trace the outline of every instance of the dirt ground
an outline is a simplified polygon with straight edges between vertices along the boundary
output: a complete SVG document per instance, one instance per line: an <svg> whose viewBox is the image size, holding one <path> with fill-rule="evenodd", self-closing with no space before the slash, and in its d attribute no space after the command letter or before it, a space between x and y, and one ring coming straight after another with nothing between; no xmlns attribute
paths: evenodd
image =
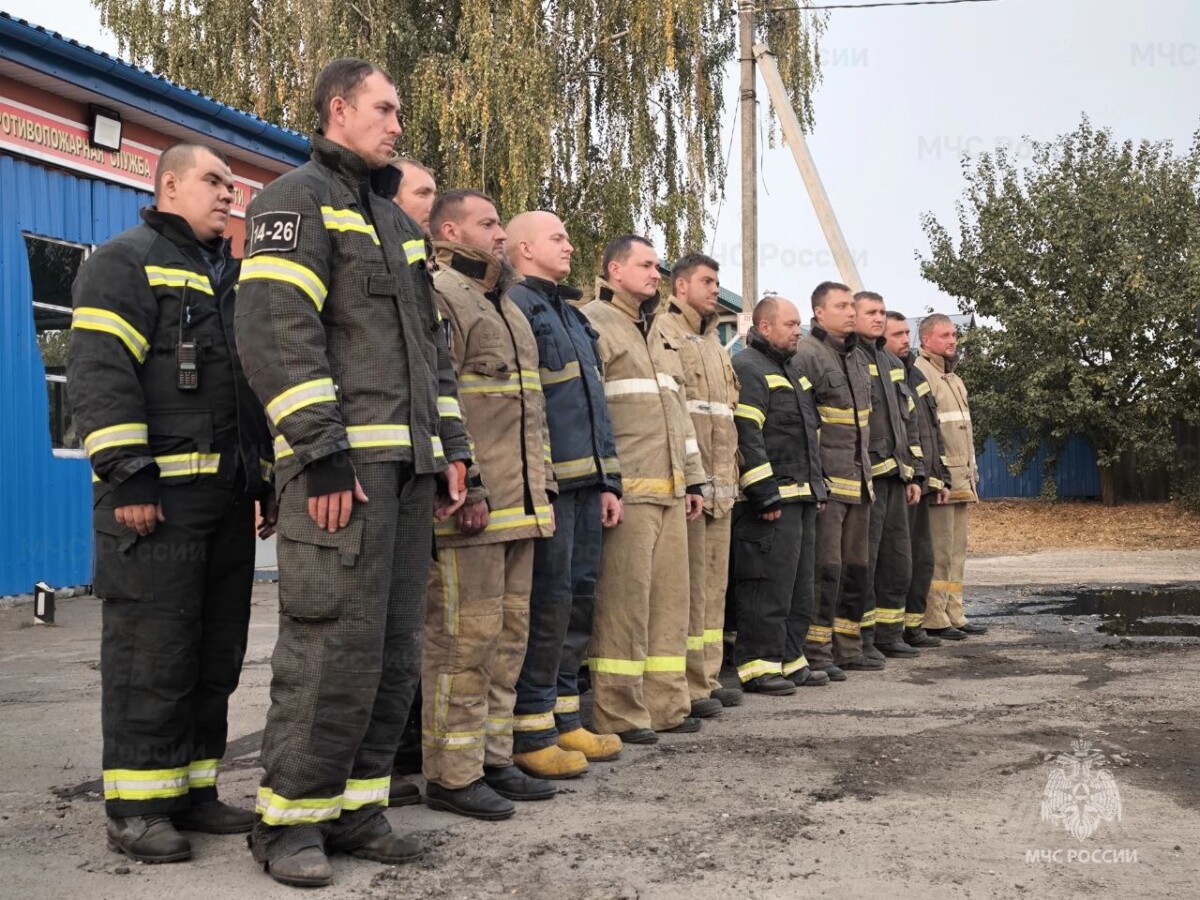
<svg viewBox="0 0 1200 900"><path fill-rule="evenodd" d="M1200 550L1155 552L1071 551L971 559L968 571L971 616L994 625L987 636L925 652L917 661L890 661L884 674L852 674L848 682L780 698L752 697L695 736L667 736L654 748L627 748L620 759L563 786L555 801L523 805L508 823L479 823L413 806L388 813L396 828L420 833L429 848L421 863L395 869L339 856L335 884L315 895L330 898L567 898L571 900L850 897L950 898L1194 897L1200 832L1200 737L1195 690L1200 669L1200 641L1139 642L1099 636L1087 621L1011 614L1045 586L1200 583ZM29 606L0 609L0 880L0 896L30 900L295 897L254 867L241 837L194 837L195 860L170 866L139 866L105 850L99 794L98 602L90 597L62 602L56 628L31 627ZM269 654L276 633L273 586L257 587L246 668L231 713L231 744L221 782L225 799L250 807L258 781L257 748L268 700ZM1122 816L1081 841L1039 817L1048 778L1081 737L1104 753L1122 802Z"/></svg>
<svg viewBox="0 0 1200 900"><path fill-rule="evenodd" d="M1051 547L1062 549L1200 549L1200 516L1185 513L1169 503L1146 504L1106 507L1097 502L1047 502L1023 500L987 501L972 508L969 541L971 554L999 554L1035 552Z"/></svg>

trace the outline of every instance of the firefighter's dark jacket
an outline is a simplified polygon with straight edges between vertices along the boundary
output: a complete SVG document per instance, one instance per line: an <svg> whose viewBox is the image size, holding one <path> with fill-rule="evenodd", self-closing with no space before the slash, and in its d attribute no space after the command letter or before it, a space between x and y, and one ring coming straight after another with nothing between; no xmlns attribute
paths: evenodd
<svg viewBox="0 0 1200 900"><path fill-rule="evenodd" d="M886 340L881 337L873 341L859 335L855 347L867 366L871 389L871 411L869 419L869 458L872 478L899 476L903 482L922 482L925 476L914 402L907 389L905 368L900 359L886 349Z"/></svg>
<svg viewBox="0 0 1200 900"><path fill-rule="evenodd" d="M216 479L257 495L269 485L272 451L263 411L247 385L235 348L234 325L238 262L230 254L228 241L219 240L203 247L184 218L149 207L141 212L144 223L120 234L94 252L83 265L75 281L68 380L74 420L92 467L96 501L110 494L114 506L157 502L161 483L184 484L201 479ZM196 345L198 388L180 390L176 349L180 343Z"/></svg>
<svg viewBox="0 0 1200 900"><path fill-rule="evenodd" d="M508 288L507 296L528 319L538 346L540 376L545 397L550 434L554 473L560 493L596 485L620 497L621 479L613 430L605 397L598 346L599 336L584 316L568 301L580 299L581 291L530 276Z"/></svg>
<svg viewBox="0 0 1200 900"><path fill-rule="evenodd" d="M418 226L392 202L400 173L390 166L372 172L361 157L319 135L313 136L311 161L273 181L250 205L247 221L247 257L242 267L236 325L239 351L251 385L265 406L275 439L277 481L281 486L305 468L310 496L351 489L353 482L352 462L401 461L412 464L416 474L437 473L450 461L471 459L459 407L455 378L428 271L428 245Z"/></svg>
<svg viewBox="0 0 1200 900"><path fill-rule="evenodd" d="M733 367L741 386L734 415L738 434L739 487L758 512L770 512L789 502L824 502L828 496L821 469L819 445L819 421L808 380L798 372L790 356L774 348L752 328L747 337L747 347L733 358Z"/></svg>
<svg viewBox="0 0 1200 900"><path fill-rule="evenodd" d="M904 362L906 373L906 383L914 399L914 417L918 425L920 446L925 470L923 493L935 493L950 485L950 474L945 462L941 441L937 403L925 374L915 364L915 357L911 354Z"/></svg>

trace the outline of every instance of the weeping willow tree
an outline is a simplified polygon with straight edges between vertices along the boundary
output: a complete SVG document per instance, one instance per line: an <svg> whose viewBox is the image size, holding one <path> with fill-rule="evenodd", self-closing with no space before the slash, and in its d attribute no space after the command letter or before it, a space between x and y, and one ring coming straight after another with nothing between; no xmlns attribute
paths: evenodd
<svg viewBox="0 0 1200 900"><path fill-rule="evenodd" d="M737 52L737 13L735 0L430 0L93 0L127 59L282 126L308 132L316 120L309 96L317 72L331 59L353 54L377 62L395 78L404 108L403 152L425 162L437 173L441 187L474 187L495 196L504 217L531 208L552 208L563 217L578 248L577 277L591 275L605 238L630 229L661 232L669 258L702 244L709 211L723 190L727 170L721 140L724 112L723 79ZM802 123L813 125L811 95L820 78L819 39L826 25L825 13L803 11L809 0L759 10L757 38L771 43Z"/></svg>

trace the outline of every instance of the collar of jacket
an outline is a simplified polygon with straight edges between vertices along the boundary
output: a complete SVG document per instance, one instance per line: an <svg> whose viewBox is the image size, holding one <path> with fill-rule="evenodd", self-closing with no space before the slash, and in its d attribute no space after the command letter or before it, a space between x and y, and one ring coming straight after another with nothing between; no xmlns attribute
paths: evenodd
<svg viewBox="0 0 1200 900"><path fill-rule="evenodd" d="M956 364L956 360L952 361L938 355L932 354L922 348L919 352L920 356L930 362L936 369L944 374L948 374L953 372Z"/></svg>
<svg viewBox="0 0 1200 900"><path fill-rule="evenodd" d="M858 335L852 331L845 339L839 340L830 334L813 320L810 330L811 335L842 355L848 355L858 344Z"/></svg>
<svg viewBox="0 0 1200 900"><path fill-rule="evenodd" d="M525 275L522 282L531 289L548 298L562 300L566 302L572 302L581 299L583 295L582 291L569 285L558 283L532 275Z"/></svg>
<svg viewBox="0 0 1200 900"><path fill-rule="evenodd" d="M670 313L680 316L694 334L705 335L716 326L719 316L716 312L705 315L701 314L689 305L681 302L672 295L668 301L667 308Z"/></svg>
<svg viewBox="0 0 1200 900"><path fill-rule="evenodd" d="M459 272L476 283L486 293L491 292L499 285L503 271L502 263L493 255L475 247L455 242L435 241L433 244L436 261L439 267L452 269Z"/></svg>
<svg viewBox="0 0 1200 900"><path fill-rule="evenodd" d="M174 243L182 249L197 249L202 246L211 251L219 251L221 255L227 259L231 256L231 240L227 238L218 238L206 244L200 241L189 224L183 217L158 210L154 205L141 210L141 217L146 224L161 235Z"/></svg>
<svg viewBox="0 0 1200 900"><path fill-rule="evenodd" d="M384 199L393 200L400 184L401 174L394 166L388 165L372 170L364 159L349 149L328 139L319 133L311 135L312 159L332 171L348 186L360 193L365 186Z"/></svg>
<svg viewBox="0 0 1200 900"><path fill-rule="evenodd" d="M746 345L783 366L791 359L791 355L775 348L752 326L746 337Z"/></svg>
<svg viewBox="0 0 1200 900"><path fill-rule="evenodd" d="M602 301L610 303L624 313L631 319L640 325L644 333L648 331L659 308L661 303L660 297L656 294L647 300L639 301L630 294L613 286L603 278L598 277L596 284L596 297Z"/></svg>

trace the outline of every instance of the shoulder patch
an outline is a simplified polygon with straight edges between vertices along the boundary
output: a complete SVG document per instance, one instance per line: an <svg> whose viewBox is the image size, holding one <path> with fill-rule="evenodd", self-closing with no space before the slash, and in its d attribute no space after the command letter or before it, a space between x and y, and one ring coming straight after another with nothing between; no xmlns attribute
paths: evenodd
<svg viewBox="0 0 1200 900"><path fill-rule="evenodd" d="M301 214L293 212L269 212L258 214L252 217L249 233L250 240L247 256L253 256L261 252L290 252L297 248L300 228Z"/></svg>

